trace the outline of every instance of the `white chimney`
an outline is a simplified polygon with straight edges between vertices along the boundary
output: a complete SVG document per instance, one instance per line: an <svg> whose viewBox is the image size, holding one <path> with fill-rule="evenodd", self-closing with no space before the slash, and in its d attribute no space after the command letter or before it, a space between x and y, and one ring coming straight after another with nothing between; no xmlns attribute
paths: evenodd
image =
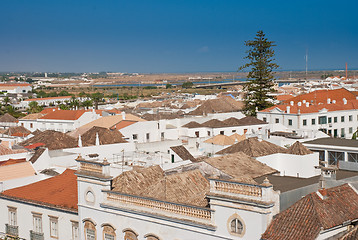
<svg viewBox="0 0 358 240"><path fill-rule="evenodd" d="M343 103L346 104L347 104L347 99L345 98L343 98Z"/></svg>
<svg viewBox="0 0 358 240"><path fill-rule="evenodd" d="M306 102L306 107L309 107L309 102Z"/></svg>
<svg viewBox="0 0 358 240"><path fill-rule="evenodd" d="M126 114L123 110L121 114L122 114L122 120L126 120Z"/></svg>
<svg viewBox="0 0 358 240"><path fill-rule="evenodd" d="M332 103L335 104L336 102L336 100L332 100Z"/></svg>
<svg viewBox="0 0 358 240"><path fill-rule="evenodd" d="M331 99L329 98L327 98L327 104L331 104Z"/></svg>
<svg viewBox="0 0 358 240"><path fill-rule="evenodd" d="M290 106L287 106L286 109L286 113L289 114L290 114Z"/></svg>
<svg viewBox="0 0 358 240"><path fill-rule="evenodd" d="M294 101L290 101L290 105L293 106L294 106Z"/></svg>
<svg viewBox="0 0 358 240"><path fill-rule="evenodd" d="M300 102L298 102L297 105L300 106L303 104Z"/></svg>
<svg viewBox="0 0 358 240"><path fill-rule="evenodd" d="M358 96L356 96L356 100L358 100Z"/></svg>
<svg viewBox="0 0 358 240"><path fill-rule="evenodd" d="M306 100L302 100L302 103L306 103Z"/></svg>

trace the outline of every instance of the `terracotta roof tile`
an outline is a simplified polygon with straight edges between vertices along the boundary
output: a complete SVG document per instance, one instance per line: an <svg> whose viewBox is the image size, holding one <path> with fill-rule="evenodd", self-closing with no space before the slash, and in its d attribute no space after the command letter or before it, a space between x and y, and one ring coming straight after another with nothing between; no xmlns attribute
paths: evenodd
<svg viewBox="0 0 358 240"><path fill-rule="evenodd" d="M0 122L15 122L15 123L19 121L14 117L11 115L7 113L3 114L5 115L0 116Z"/></svg>
<svg viewBox="0 0 358 240"><path fill-rule="evenodd" d="M67 120L76 120L80 118L86 111L87 110L58 110L49 113L39 119L50 119Z"/></svg>
<svg viewBox="0 0 358 240"><path fill-rule="evenodd" d="M17 163L7 164L5 163L4 165L0 167L0 181L4 181L14 179L26 177L35 175L37 173L36 172L30 162L24 161L22 161Z"/></svg>
<svg viewBox="0 0 358 240"><path fill-rule="evenodd" d="M68 169L59 175L51 178L27 185L25 186L7 190L0 194L2 196L40 204L45 205L66 209L77 211L78 207L77 205L78 201L77 190L77 178L74 170Z"/></svg>
<svg viewBox="0 0 358 240"><path fill-rule="evenodd" d="M196 161L196 160L188 150L182 145L178 146L169 147L181 158L183 159L181 160L187 160Z"/></svg>
<svg viewBox="0 0 358 240"><path fill-rule="evenodd" d="M205 122L201 124L203 127L214 128L228 127L228 125L222 121L216 119L212 119L210 120Z"/></svg>
<svg viewBox="0 0 358 240"><path fill-rule="evenodd" d="M19 163L26 162L26 159L24 158L20 158L22 159L10 159L5 161L1 161L0 163L0 167L3 166L5 166Z"/></svg>
<svg viewBox="0 0 358 240"><path fill-rule="evenodd" d="M333 228L347 222L354 220L358 218L358 195L354 189L347 184L345 184L340 186L328 189L318 194L315 192L306 196L284 211L276 215L262 236L262 240L277 240L281 239L290 240L303 239L308 240L317 238L321 230L325 230ZM320 196L324 195L323 198Z"/></svg>

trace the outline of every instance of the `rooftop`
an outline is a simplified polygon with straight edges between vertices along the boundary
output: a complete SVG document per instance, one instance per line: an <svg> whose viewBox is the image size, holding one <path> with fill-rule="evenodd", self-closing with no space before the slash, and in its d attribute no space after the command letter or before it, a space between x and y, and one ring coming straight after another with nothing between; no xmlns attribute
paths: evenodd
<svg viewBox="0 0 358 240"><path fill-rule="evenodd" d="M194 162L197 160L192 156L192 154L182 145L178 145L180 146L175 146L169 147L183 160L190 160Z"/></svg>
<svg viewBox="0 0 358 240"><path fill-rule="evenodd" d="M77 205L78 201L77 190L77 177L74 170L67 169L61 174L51 178L34 183L21 187L7 190L0 194L0 197L4 197L12 199L16 199L21 200L27 202L69 210L77 212L78 207Z"/></svg>
<svg viewBox="0 0 358 240"><path fill-rule="evenodd" d="M87 110L59 110L51 112L39 118L42 119L47 119L66 120L76 120L80 118L86 111Z"/></svg>
<svg viewBox="0 0 358 240"><path fill-rule="evenodd" d="M319 190L319 193L316 192L309 194L284 211L275 216L265 232L262 236L262 239L266 240L281 239L306 239L308 240L317 238L322 230L327 230L351 221L358 218L358 194L352 187L346 184L329 189Z"/></svg>
<svg viewBox="0 0 358 240"><path fill-rule="evenodd" d="M31 101L29 102L34 101L49 100L65 99L70 99L73 97L71 96L60 96L56 97L52 97L40 98L35 98L24 100L27 101Z"/></svg>
<svg viewBox="0 0 358 240"><path fill-rule="evenodd" d="M336 146L349 147L358 147L358 142L357 140L349 139L333 138L330 137L326 138L321 138L309 141L303 142L303 144L307 144L324 145Z"/></svg>

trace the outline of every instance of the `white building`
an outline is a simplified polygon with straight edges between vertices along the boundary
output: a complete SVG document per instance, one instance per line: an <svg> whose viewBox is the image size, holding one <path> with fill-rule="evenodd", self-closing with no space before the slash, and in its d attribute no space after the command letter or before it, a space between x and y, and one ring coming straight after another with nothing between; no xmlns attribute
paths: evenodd
<svg viewBox="0 0 358 240"><path fill-rule="evenodd" d="M0 92L11 93L27 93L31 91L32 91L32 87L30 84L26 83L0 83Z"/></svg>
<svg viewBox="0 0 358 240"><path fill-rule="evenodd" d="M23 239L34 239L41 240L50 239L79 240L79 227L78 218L77 195L77 184L76 177L73 170L67 170L59 175L51 178L20 187L4 191L0 195L0 231L6 233L7 236L19 237Z"/></svg>
<svg viewBox="0 0 358 240"><path fill-rule="evenodd" d="M55 97L39 98L27 99L23 101L19 104L19 107L27 108L28 107L30 102L37 102L39 106L53 106L61 104L64 104L70 101L72 97L73 96L57 96L59 97Z"/></svg>
<svg viewBox="0 0 358 240"><path fill-rule="evenodd" d="M289 101L288 103L274 106L257 113L257 117L262 120L267 122L271 125L281 123L290 130L305 138L311 138L315 136L317 131L321 131L331 136L351 139L358 126L358 101L355 95L344 89L338 89L336 90L322 90L299 96Z"/></svg>
<svg viewBox="0 0 358 240"><path fill-rule="evenodd" d="M166 174L157 166L136 171L126 172L116 178L112 178L109 169L109 163L105 161L93 161L77 158L80 165L79 172L77 170L79 195L79 218L81 239L85 240L94 239L108 239L155 240L164 239L169 240L180 239L184 240L199 239L258 239L265 230L271 219L278 211L278 193L272 190L272 185L267 181L261 184L249 180L250 176L244 174L245 170L241 164L237 167L224 167L228 162L232 162L238 156L248 164L259 163L252 159L246 159L242 153L237 156L225 159L213 159L208 162L203 162L188 167L192 171L185 171L181 168L177 171ZM263 165L256 166L257 174L266 174L276 171ZM248 177L246 182L234 181L232 176ZM214 177L226 176L226 180L217 178L207 179L203 176L204 172ZM208 203L206 197L211 200Z"/></svg>
<svg viewBox="0 0 358 240"><path fill-rule="evenodd" d="M55 110L45 115L36 114L38 118L26 117L19 119L19 124L24 127L31 131L39 130L43 131L48 130L54 130L62 132L67 132L75 130L79 127L84 125L101 117L101 116L94 111L88 110Z"/></svg>

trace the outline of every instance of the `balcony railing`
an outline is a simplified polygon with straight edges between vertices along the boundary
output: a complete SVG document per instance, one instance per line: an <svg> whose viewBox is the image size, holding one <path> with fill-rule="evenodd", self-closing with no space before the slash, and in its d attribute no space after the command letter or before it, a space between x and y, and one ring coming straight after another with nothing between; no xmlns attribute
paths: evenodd
<svg viewBox="0 0 358 240"><path fill-rule="evenodd" d="M6 234L10 236L18 236L18 226L14 226L7 224L6 225Z"/></svg>
<svg viewBox="0 0 358 240"><path fill-rule="evenodd" d="M30 231L30 240L44 240L44 234L42 233L35 232L31 230Z"/></svg>

